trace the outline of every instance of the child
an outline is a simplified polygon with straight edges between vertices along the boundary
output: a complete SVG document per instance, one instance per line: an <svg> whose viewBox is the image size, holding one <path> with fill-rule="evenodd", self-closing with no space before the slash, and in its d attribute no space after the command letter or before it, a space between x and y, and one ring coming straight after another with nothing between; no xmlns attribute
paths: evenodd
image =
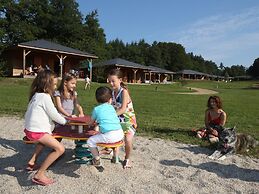
<svg viewBox="0 0 259 194"><path fill-rule="evenodd" d="M28 139L39 142L36 146L35 151L31 159L29 160L27 170L34 170L36 166L36 160L38 156L44 147L45 146L52 148L53 150L45 159L32 179L34 183L42 185L48 185L54 183L53 179L48 178L45 174L45 172L50 165L58 158L63 154L65 149L64 146L53 137L51 132L53 124L53 121L63 125L67 122L65 118L60 115L55 107L51 97L56 88L57 83L57 79L54 74L51 70L41 70L37 75L32 84L31 89L30 96L29 100L30 100L25 116L25 127L24 131Z"/></svg>
<svg viewBox="0 0 259 194"><path fill-rule="evenodd" d="M60 85L57 91L55 91L54 95L57 108L60 113L66 117L75 117L75 113L74 109L76 108L78 110L79 116L79 117L83 117L84 115L82 107L79 104L77 97L77 92L75 91L76 85L77 80L75 75L70 73L68 73L64 75Z"/></svg>
<svg viewBox="0 0 259 194"><path fill-rule="evenodd" d="M222 109L222 102L219 96L210 96L207 102L207 108L205 112L205 127L202 128L197 131L197 137L200 138L207 138L210 142L211 143L217 143L219 140L219 136L221 132L222 128L221 127L225 125L226 119L226 114Z"/></svg>
<svg viewBox="0 0 259 194"><path fill-rule="evenodd" d="M207 105L208 108L205 112L205 123L206 131L209 137L209 141L212 143L215 143L219 141L219 138L218 138L220 131L214 126L224 126L226 121L226 114L222 109L222 102L219 96L210 96L208 100Z"/></svg>
<svg viewBox="0 0 259 194"><path fill-rule="evenodd" d="M87 74L85 80L85 85L84 89L86 90L88 87L89 89L90 90L91 85L90 87L91 81L90 79Z"/></svg>
<svg viewBox="0 0 259 194"><path fill-rule="evenodd" d="M93 165L97 166L101 166L100 158L96 143L114 143L119 141L123 139L124 135L123 131L121 127L120 122L118 118L115 110L111 104L112 100L112 92L110 88L106 87L99 87L96 91L96 99L99 104L100 102L100 105L96 106L93 111L92 114L92 120L97 122L99 126L99 129L100 133L90 137L87 142L88 145L91 152L93 156ZM112 161L117 161L118 154L115 150L114 153Z"/></svg>
<svg viewBox="0 0 259 194"><path fill-rule="evenodd" d="M123 130L125 134L125 153L126 151L125 159L123 162L123 168L131 168L130 159L130 155L132 151L132 145L133 137L135 133L137 125L132 101L129 94L128 90L122 80L122 74L120 70L118 69L114 69L109 72L108 76L108 80L113 90L113 101L112 103L116 110L116 112L119 117Z"/></svg>

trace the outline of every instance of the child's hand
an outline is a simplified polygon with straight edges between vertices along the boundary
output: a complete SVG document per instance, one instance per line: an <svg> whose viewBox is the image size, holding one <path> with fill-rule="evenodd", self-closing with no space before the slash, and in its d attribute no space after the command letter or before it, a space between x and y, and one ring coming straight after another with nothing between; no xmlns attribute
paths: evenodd
<svg viewBox="0 0 259 194"><path fill-rule="evenodd" d="M99 126L97 124L94 128L95 131L99 131Z"/></svg>
<svg viewBox="0 0 259 194"><path fill-rule="evenodd" d="M71 115L72 118L78 117L75 115Z"/></svg>
<svg viewBox="0 0 259 194"><path fill-rule="evenodd" d="M79 114L79 117L84 117L84 114Z"/></svg>
<svg viewBox="0 0 259 194"><path fill-rule="evenodd" d="M217 130L213 129L211 130L211 134L217 137L218 137L218 134Z"/></svg>

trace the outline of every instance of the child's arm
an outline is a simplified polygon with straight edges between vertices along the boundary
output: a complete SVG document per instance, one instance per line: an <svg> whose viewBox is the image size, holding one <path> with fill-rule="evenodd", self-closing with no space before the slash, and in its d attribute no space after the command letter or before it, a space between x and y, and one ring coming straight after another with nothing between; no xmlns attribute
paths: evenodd
<svg viewBox="0 0 259 194"><path fill-rule="evenodd" d="M67 120L59 114L50 96L48 94L44 99L43 104L43 108L46 112L47 115L54 121L60 124L64 124L63 125L67 123Z"/></svg>
<svg viewBox="0 0 259 194"><path fill-rule="evenodd" d="M212 129L209 125L209 119L208 116L209 112L208 108L205 112L205 126L208 130L212 130Z"/></svg>
<svg viewBox="0 0 259 194"><path fill-rule="evenodd" d="M125 113L127 106L128 102L130 101L130 97L128 92L125 88L122 93L122 103L121 107L116 110L117 115L121 115L121 114Z"/></svg>
<svg viewBox="0 0 259 194"><path fill-rule="evenodd" d="M210 123L209 119L209 115L208 117L209 111L210 110L206 110L205 115L205 125L207 129L209 134L211 134L215 136L218 136L218 134L217 130L211 127L209 121Z"/></svg>
<svg viewBox="0 0 259 194"><path fill-rule="evenodd" d="M89 126L93 125L95 122L95 121L92 117L91 119L88 123Z"/></svg>
<svg viewBox="0 0 259 194"><path fill-rule="evenodd" d="M221 126L224 126L226 121L226 114L222 109L222 115L221 113L220 120L221 120L220 123Z"/></svg>
<svg viewBox="0 0 259 194"><path fill-rule="evenodd" d="M77 108L79 115L79 117L83 117L84 115L83 109L81 105L80 105L76 96L75 97L75 107Z"/></svg>
<svg viewBox="0 0 259 194"><path fill-rule="evenodd" d="M64 109L62 106L61 101L61 100L60 96L55 96L55 102L57 103L55 103L57 107L57 110L62 114L68 117L73 115L68 114Z"/></svg>
<svg viewBox="0 0 259 194"><path fill-rule="evenodd" d="M92 111L91 117L91 121L90 119L89 125L93 125L96 121L97 117L95 109ZM99 127L97 124L94 129L95 131L99 131Z"/></svg>

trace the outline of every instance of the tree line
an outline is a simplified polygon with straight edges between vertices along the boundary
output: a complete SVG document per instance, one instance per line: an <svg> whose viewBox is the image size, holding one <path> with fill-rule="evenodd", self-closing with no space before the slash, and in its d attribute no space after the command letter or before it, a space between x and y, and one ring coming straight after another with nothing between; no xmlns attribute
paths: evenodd
<svg viewBox="0 0 259 194"><path fill-rule="evenodd" d="M98 10L93 10L85 16L80 12L78 3L74 0L2 0L0 3L0 53L7 47L23 42L39 39L44 39L83 51L97 55L99 58L95 62L116 58L121 58L145 65L150 65L155 66L176 72L185 69L189 69L211 74L222 76L242 76L248 74L255 76L259 75L259 66L259 59L255 60L255 63L248 69L241 65L234 65L230 67L225 67L222 63L218 65L212 61L205 60L201 55L197 56L192 53L187 53L183 45L177 43L167 42L160 42L154 41L151 45L143 39L129 43L125 43L119 39L112 40L108 42L106 40L105 30L100 25L98 17ZM4 61L0 65L0 73L5 70Z"/></svg>

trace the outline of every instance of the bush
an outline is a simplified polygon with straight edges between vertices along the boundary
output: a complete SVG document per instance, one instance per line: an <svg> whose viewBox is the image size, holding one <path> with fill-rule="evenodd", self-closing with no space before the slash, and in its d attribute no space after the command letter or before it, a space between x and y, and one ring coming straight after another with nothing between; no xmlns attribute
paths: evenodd
<svg viewBox="0 0 259 194"><path fill-rule="evenodd" d="M2 60L0 60L0 77L4 77L10 75L10 71L9 73L10 70L8 69L7 62Z"/></svg>

